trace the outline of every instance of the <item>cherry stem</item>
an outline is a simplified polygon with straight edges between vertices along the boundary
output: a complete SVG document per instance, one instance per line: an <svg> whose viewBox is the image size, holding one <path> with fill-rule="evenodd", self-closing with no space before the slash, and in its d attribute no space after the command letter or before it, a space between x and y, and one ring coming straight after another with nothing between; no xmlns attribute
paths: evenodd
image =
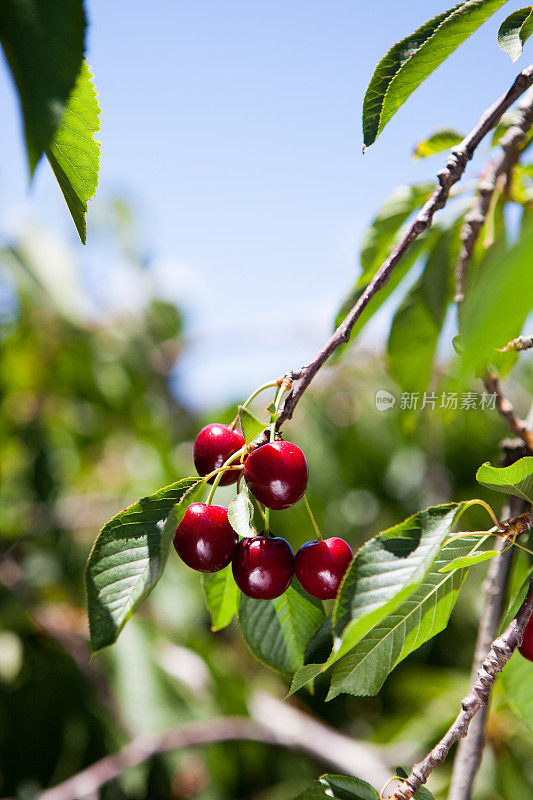
<svg viewBox="0 0 533 800"><path fill-rule="evenodd" d="M317 535L319 540L323 542L323 537L321 533L317 523L310 506L306 492L303 497L307 512Z"/></svg>
<svg viewBox="0 0 533 800"><path fill-rule="evenodd" d="M214 474L216 476L207 498L206 505L210 505L211 504L216 490L224 473L228 469L243 469L242 465L231 467L232 462L241 457L247 447L244 446L227 459L221 467L205 477L205 481L209 481Z"/></svg>
<svg viewBox="0 0 533 800"><path fill-rule="evenodd" d="M265 506L263 518L264 520L264 532L266 536L270 535L270 530L269 526L270 518L270 510L269 508Z"/></svg>
<svg viewBox="0 0 533 800"><path fill-rule="evenodd" d="M284 380L279 386L278 390L276 394L274 402L274 406L273 421L270 427L270 442L274 442L275 440L276 429L278 414L281 403L283 396L288 389L287 385Z"/></svg>
<svg viewBox="0 0 533 800"><path fill-rule="evenodd" d="M246 400L242 405L243 408L247 408L247 407L252 401L258 395L266 389L279 386L279 380L271 381L262 385L255 390Z"/></svg>

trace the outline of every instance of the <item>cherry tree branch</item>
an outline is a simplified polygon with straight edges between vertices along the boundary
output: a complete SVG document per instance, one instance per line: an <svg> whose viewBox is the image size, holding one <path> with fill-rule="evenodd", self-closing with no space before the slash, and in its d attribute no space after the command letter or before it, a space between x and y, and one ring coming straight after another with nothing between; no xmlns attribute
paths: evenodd
<svg viewBox="0 0 533 800"><path fill-rule="evenodd" d="M502 348L500 348L500 352L508 352L512 351L519 352L527 350L533 348L533 336L519 336L519 337L511 341L506 345Z"/></svg>
<svg viewBox="0 0 533 800"><path fill-rule="evenodd" d="M452 745L467 735L470 723L478 711L487 705L496 678L521 642L524 630L533 612L533 582L531 582L526 597L517 614L502 635L495 640L477 673L470 693L462 700L460 712L452 725L440 741L422 761L414 765L410 774L396 789L394 796L395 800L411 800L414 794L427 780L433 770L444 762Z"/></svg>
<svg viewBox="0 0 533 800"><path fill-rule="evenodd" d="M508 91L482 115L478 123L459 145L453 148L444 168L437 174L438 182L432 194L400 241L377 271L368 285L359 297L345 318L312 361L300 370L295 371L288 376L295 382L286 398L277 423L278 428L292 416L297 404L318 371L341 344L348 341L353 327L372 298L388 281L393 271L413 242L426 230L431 226L435 212L445 206L452 186L460 180L477 147L485 136L499 121L502 116L512 105L533 83L533 65L530 65L519 74Z"/></svg>
<svg viewBox="0 0 533 800"><path fill-rule="evenodd" d="M491 561L483 587L485 595L484 607L478 631L472 669L472 683L476 680L477 674L490 649L491 644L496 637L504 609L505 596L513 557L513 547L506 550L507 544L506 538L499 538L494 547L501 554ZM481 762L483 752L488 706L483 706L472 720L466 737L460 741L454 761L448 800L470 800L475 778ZM523 510L524 504L519 498L511 497L502 516L503 520L517 515ZM505 464L510 464L511 460L504 457Z"/></svg>
<svg viewBox="0 0 533 800"><path fill-rule="evenodd" d="M500 178L506 177L508 183L510 173L520 154L520 147L528 133L533 123L533 92L528 92L515 110L512 125L500 140L499 144L502 149L501 155L489 165L479 183L477 196L473 206L465 216L465 222L460 234L462 245L459 255L456 270L456 279L455 302L460 303L464 300L464 295L468 269L479 234L486 220L497 185Z"/></svg>
<svg viewBox="0 0 533 800"><path fill-rule="evenodd" d="M377 785L382 785L390 774L390 768L382 761L377 748L342 735L292 706L264 693L258 693L252 697L250 708L252 717L226 717L188 722L173 728L162 734L140 736L132 740L116 753L106 756L65 781L39 795L39 800L75 800L95 794L103 786L119 776L127 769L140 765L156 755L183 748L230 741L250 741L298 749L339 771L353 774L355 763L359 777Z"/></svg>
<svg viewBox="0 0 533 800"><path fill-rule="evenodd" d="M493 371L484 376L483 381L488 392L495 396L496 407L501 416L505 419L511 432L520 437L528 449L533 453L533 432L530 428L528 422L521 419L518 415L513 405L505 396L502 389L498 375Z"/></svg>

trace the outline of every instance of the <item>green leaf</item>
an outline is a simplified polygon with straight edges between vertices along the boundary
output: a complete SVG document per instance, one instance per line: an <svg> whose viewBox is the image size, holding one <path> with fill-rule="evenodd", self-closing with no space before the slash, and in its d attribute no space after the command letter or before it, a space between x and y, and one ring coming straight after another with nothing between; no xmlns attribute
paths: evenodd
<svg viewBox="0 0 533 800"><path fill-rule="evenodd" d="M218 631L228 626L237 614L239 591L233 577L231 565L215 573L203 575L203 585L207 607L210 613L212 622L212 631Z"/></svg>
<svg viewBox="0 0 533 800"><path fill-rule="evenodd" d="M82 242L86 242L86 228L85 215L87 211L87 201L94 196L98 182L100 148L93 136L99 129L99 108L91 74L87 64L83 61L81 70L58 126L46 150L46 154L64 196Z"/></svg>
<svg viewBox="0 0 533 800"><path fill-rule="evenodd" d="M486 461L476 472L476 479L481 485L503 493L518 496L529 503L533 503L533 456L527 456L507 467L495 467Z"/></svg>
<svg viewBox="0 0 533 800"><path fill-rule="evenodd" d="M102 529L93 547L87 564L86 577L91 652L94 654L115 641L128 620L157 583L167 560L170 545L177 527L189 504L197 498L205 483L199 478L185 478L142 499L113 517Z"/></svg>
<svg viewBox="0 0 533 800"><path fill-rule="evenodd" d="M234 530L242 537L252 537L258 535L253 525L254 511L247 487L244 485L240 492L233 498L228 507L228 519Z"/></svg>
<svg viewBox="0 0 533 800"><path fill-rule="evenodd" d="M449 149L459 144L464 139L464 134L459 132L454 129L440 129L426 139L418 143L414 151L414 155L415 159L425 158Z"/></svg>
<svg viewBox="0 0 533 800"><path fill-rule="evenodd" d="M339 637L334 652L327 663L336 661L362 639L368 631L402 604L424 580L465 504L461 503L449 503L419 512L392 528L379 534L360 548L350 566L342 582L333 611L333 625L334 635Z"/></svg>
<svg viewBox="0 0 533 800"><path fill-rule="evenodd" d="M458 557L453 561L440 568L439 572L443 573L447 573L458 570L462 570L486 561L502 554L496 550L487 550L470 556Z"/></svg>
<svg viewBox="0 0 533 800"><path fill-rule="evenodd" d="M0 4L0 41L17 88L24 122L26 146L31 175L49 143L60 121L66 103L79 73L83 58L86 22L82 0L3 0Z"/></svg>
<svg viewBox="0 0 533 800"><path fill-rule="evenodd" d="M444 547L435 562L431 570L408 600L369 631L367 635L337 663L333 672L328 700L332 699L342 693L367 696L377 694L388 675L399 663L423 644L445 629L467 573L466 570L458 570L446 575L441 574L444 566L476 551L489 536L479 536L455 540Z"/></svg>
<svg viewBox="0 0 533 800"><path fill-rule="evenodd" d="M450 272L450 233L447 231L441 235L429 256L421 278L409 292L394 315L388 342L387 355L390 372L403 391L415 393L425 391L430 381L433 369L433 361L450 296L448 285L448 276Z"/></svg>
<svg viewBox="0 0 533 800"><path fill-rule="evenodd" d="M303 664L305 648L308 641L321 624L325 616L322 603L308 595L295 579L286 592L275 600L256 600L241 594L239 606L239 621L244 638L254 654L261 662L289 677Z"/></svg>
<svg viewBox="0 0 533 800"><path fill-rule="evenodd" d="M246 408L239 405L238 410L240 421L241 429L246 442L248 445L250 443L263 433L264 430L268 427L268 423L263 423L259 420Z"/></svg>
<svg viewBox="0 0 533 800"><path fill-rule="evenodd" d="M496 348L501 347L518 336L531 309L531 299L533 295L533 271L530 266L533 255L533 224L531 221L525 228L519 241L512 247L501 253L496 246L491 249L484 260L483 269L478 271L475 280L464 301L463 318L461 370L463 375L485 369L487 362L493 363L497 357Z"/></svg>
<svg viewBox="0 0 533 800"><path fill-rule="evenodd" d="M517 61L522 54L523 46L533 32L533 7L529 6L515 11L503 21L498 31L498 41L500 46L510 57L513 62Z"/></svg>
<svg viewBox="0 0 533 800"><path fill-rule="evenodd" d="M322 664L307 664L296 673L291 688L291 693L312 680L321 672L325 672L364 638L369 631L390 615L410 597L423 582L457 518L468 505L464 503L453 503L427 509L412 516L396 526L379 534L364 544L357 552L342 582L333 611L332 621L334 637L334 647L327 661Z"/></svg>
<svg viewBox="0 0 533 800"><path fill-rule="evenodd" d="M510 703L522 718L533 733L533 692L530 690L533 685L533 662L526 659L516 650L513 655L502 671L502 681L505 693Z"/></svg>
<svg viewBox="0 0 533 800"><path fill-rule="evenodd" d="M379 796L376 790L366 782L356 778L338 775L328 775L323 776L297 797L295 800L333 800L379 800Z"/></svg>
<svg viewBox="0 0 533 800"><path fill-rule="evenodd" d="M428 21L412 34L393 46L377 66L366 92L363 105L363 129L365 146L371 145L385 126L416 88L463 42L483 23L504 4L507 0L466 0Z"/></svg>

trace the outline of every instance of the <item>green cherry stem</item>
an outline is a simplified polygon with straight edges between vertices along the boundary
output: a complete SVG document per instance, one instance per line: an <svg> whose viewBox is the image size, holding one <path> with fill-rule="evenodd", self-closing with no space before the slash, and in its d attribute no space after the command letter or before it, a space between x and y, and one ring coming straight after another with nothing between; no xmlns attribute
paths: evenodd
<svg viewBox="0 0 533 800"><path fill-rule="evenodd" d="M247 408L248 406L253 400L258 395L265 390L269 388L276 387L279 385L279 381L278 380L274 381L271 381L262 385L255 390L246 400L242 405L243 408Z"/></svg>
<svg viewBox="0 0 533 800"><path fill-rule="evenodd" d="M323 542L323 538L317 523L310 506L306 492L304 495L304 503L308 514L317 535L319 540Z"/></svg>
<svg viewBox="0 0 533 800"><path fill-rule="evenodd" d="M269 525L270 519L270 510L269 508L265 506L263 520L264 518L264 532L266 536L270 535L270 529Z"/></svg>
<svg viewBox="0 0 533 800"><path fill-rule="evenodd" d="M276 426L278 414L279 409L281 405L281 401L284 395L288 388L284 382L279 386L279 387L275 397L274 404L274 410L273 419L272 423L270 427L270 443L275 441Z"/></svg>
<svg viewBox="0 0 533 800"><path fill-rule="evenodd" d="M216 490L224 473L228 468L233 469L243 469L242 466L231 467L232 463L242 456L247 446L243 446L243 447L227 459L222 466L222 467L205 477L204 481L207 482L214 474L216 476L207 498L206 505L210 505L211 504Z"/></svg>

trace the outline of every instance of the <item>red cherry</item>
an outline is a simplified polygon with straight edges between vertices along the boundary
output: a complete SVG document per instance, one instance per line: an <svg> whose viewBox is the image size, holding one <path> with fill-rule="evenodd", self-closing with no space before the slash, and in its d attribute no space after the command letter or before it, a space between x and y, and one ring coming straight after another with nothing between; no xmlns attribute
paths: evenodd
<svg viewBox="0 0 533 800"><path fill-rule="evenodd" d="M295 557L295 573L303 588L312 596L321 599L335 599L340 584L353 557L353 552L347 542L340 538L333 537L322 541L309 541L300 548Z"/></svg>
<svg viewBox="0 0 533 800"><path fill-rule="evenodd" d="M245 443L244 437L241 431L224 424L212 423L201 429L196 438L193 449L194 464L199 475L204 476L221 467L227 459L243 447ZM237 481L240 474L238 470L227 470L221 479L219 485L228 485ZM214 478L210 480L211 484Z"/></svg>
<svg viewBox="0 0 533 800"><path fill-rule="evenodd" d="M524 631L522 643L518 649L522 656L523 656L528 660L533 661L533 614L527 624Z"/></svg>
<svg viewBox="0 0 533 800"><path fill-rule="evenodd" d="M238 537L228 520L227 509L221 506L207 505L203 503L194 503L189 506L177 528L174 538L174 546L181 559L190 567L201 572L215 572L227 566L232 559L238 541Z"/></svg>
<svg viewBox="0 0 533 800"><path fill-rule="evenodd" d="M286 441L277 441L263 445L252 452L245 461L244 470L245 479L255 497L268 508L276 510L286 509L302 498L306 489L308 478L308 469L305 457L301 449L294 444Z"/></svg>
<svg viewBox="0 0 533 800"><path fill-rule="evenodd" d="M273 599L284 593L290 584L294 573L294 557L290 546L285 539L276 537L259 536L242 539L237 546L232 564L233 575L237 584L243 593L249 597L259 599Z"/></svg>

